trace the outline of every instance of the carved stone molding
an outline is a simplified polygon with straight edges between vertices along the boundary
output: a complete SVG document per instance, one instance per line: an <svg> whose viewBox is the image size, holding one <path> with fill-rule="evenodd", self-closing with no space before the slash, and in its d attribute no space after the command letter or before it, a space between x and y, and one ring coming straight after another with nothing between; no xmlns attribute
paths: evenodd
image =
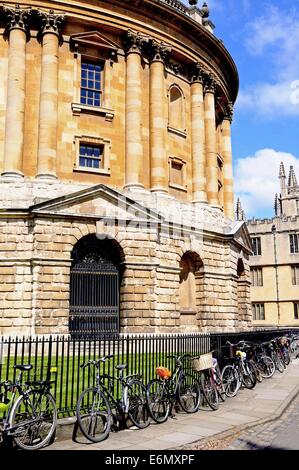
<svg viewBox="0 0 299 470"><path fill-rule="evenodd" d="M29 23L31 15L32 15L32 11L31 7L27 8L22 8L18 5L12 6L8 6L4 5L3 8L6 20L6 29L8 32L14 29L20 29L27 33L28 33L29 29Z"/></svg>
<svg viewBox="0 0 299 470"><path fill-rule="evenodd" d="M145 47L149 40L149 38L139 33L137 33L131 30L128 30L125 36L124 41L124 49L126 53L126 54L135 53L143 54Z"/></svg>
<svg viewBox="0 0 299 470"><path fill-rule="evenodd" d="M226 106L225 105L224 114L223 120L226 119L232 122L233 118L234 109L233 108L233 104L232 102L228 102Z"/></svg>
<svg viewBox="0 0 299 470"><path fill-rule="evenodd" d="M191 79L191 83L198 82L203 84L205 80L205 77L207 72L206 68L200 63L198 61L191 69L190 77Z"/></svg>
<svg viewBox="0 0 299 470"><path fill-rule="evenodd" d="M207 93L215 93L218 83L216 77L213 73L206 73L204 77L204 91Z"/></svg>
<svg viewBox="0 0 299 470"><path fill-rule="evenodd" d="M149 39L148 46L148 58L150 62L159 61L164 63L165 64L169 59L169 55L171 51L171 46L165 43L156 41L155 39Z"/></svg>
<svg viewBox="0 0 299 470"><path fill-rule="evenodd" d="M60 36L63 23L64 23L66 16L64 13L55 13L52 9L48 11L37 10L37 14L40 19L41 23L41 29L40 33L43 35L47 33L52 33L56 34Z"/></svg>

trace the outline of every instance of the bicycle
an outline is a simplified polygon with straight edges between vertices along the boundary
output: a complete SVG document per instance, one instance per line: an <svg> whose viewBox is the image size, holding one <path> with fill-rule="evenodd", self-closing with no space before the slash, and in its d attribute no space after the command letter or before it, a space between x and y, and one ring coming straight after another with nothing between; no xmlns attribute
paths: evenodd
<svg viewBox="0 0 299 470"><path fill-rule="evenodd" d="M217 410L219 407L219 397L223 401L225 401L226 397L224 386L222 382L220 369L219 368L217 359L212 357L212 353L205 354L198 357L192 358L192 365L193 371L200 373L200 383L202 392L206 402L212 410Z"/></svg>
<svg viewBox="0 0 299 470"><path fill-rule="evenodd" d="M149 426L149 416L146 401L146 388L140 380L140 374L123 375L123 371L127 368L127 364L120 364L115 367L119 372L119 376L115 377L107 374L100 374L100 365L111 359L114 355L109 355L96 360L91 360L86 363L81 365L83 369L87 367L93 366L97 369L95 385L82 391L78 399L76 409L76 415L78 424L81 431L86 438L93 442L99 442L107 438L111 429L112 421L115 419L119 422L124 420L127 416L135 426L141 429ZM115 382L119 382L121 387L121 396L119 400L114 397L114 386ZM105 384L105 380L108 380L108 385ZM112 413L115 408L116 414Z"/></svg>
<svg viewBox="0 0 299 470"><path fill-rule="evenodd" d="M234 397L242 385L247 388L251 389L255 387L257 379L256 380L255 370L253 366L246 358L246 353L240 349L245 345L245 341L241 341L236 344L233 344L228 341L227 342L233 352L235 348L240 348L235 351L234 358L234 363L224 367L221 374L227 397Z"/></svg>
<svg viewBox="0 0 299 470"><path fill-rule="evenodd" d="M190 359L189 355L176 356L176 355L166 356L175 360L176 367L173 375L167 368L157 368L156 370L161 379L152 379L147 385L146 392L148 407L150 415L156 423L164 423L177 402L186 413L195 413L199 408L201 400L200 387L198 382L191 374L183 372L183 360Z"/></svg>
<svg viewBox="0 0 299 470"><path fill-rule="evenodd" d="M24 450L37 450L47 445L53 437L55 432L57 421L57 410L55 400L53 396L50 392L52 382L48 376L46 380L35 380L22 383L22 376L24 372L29 372L33 367L30 364L26 365L15 365L14 368L20 371L15 382L9 381L5 381L0 384L2 391L0 395L0 409L2 416L0 432L1 441L10 436L17 446ZM50 372L56 371L51 368Z"/></svg>

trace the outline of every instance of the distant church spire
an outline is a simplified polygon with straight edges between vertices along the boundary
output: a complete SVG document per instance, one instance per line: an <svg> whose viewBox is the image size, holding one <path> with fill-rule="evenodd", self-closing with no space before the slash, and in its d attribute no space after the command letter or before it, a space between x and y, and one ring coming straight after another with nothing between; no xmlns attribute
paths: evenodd
<svg viewBox="0 0 299 470"><path fill-rule="evenodd" d="M241 203L240 198L237 199L236 210L236 220L239 221L245 221L246 219L245 213L242 207Z"/></svg>
<svg viewBox="0 0 299 470"><path fill-rule="evenodd" d="M294 188L298 185L295 173L294 168L293 166L290 166L290 169L288 183L289 188Z"/></svg>
<svg viewBox="0 0 299 470"><path fill-rule="evenodd" d="M286 188L286 175L284 166L283 162L280 163L279 176L281 188L281 194L282 196L286 196L287 193Z"/></svg>

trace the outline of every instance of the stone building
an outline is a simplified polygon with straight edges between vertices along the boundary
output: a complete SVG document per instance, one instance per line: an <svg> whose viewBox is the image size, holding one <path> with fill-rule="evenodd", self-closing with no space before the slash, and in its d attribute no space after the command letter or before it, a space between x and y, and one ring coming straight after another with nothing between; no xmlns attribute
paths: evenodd
<svg viewBox="0 0 299 470"><path fill-rule="evenodd" d="M215 37L207 6L198 8L193 0L188 7L176 0L83 1L30 1L0 4L0 170L1 174L0 187L0 334L27 334L70 333L75 337L86 336L101 332L168 332L237 330L250 327L252 319L249 296L250 275L249 268L250 239L244 222L234 222L231 134L232 111L238 90L238 75L234 62L222 42Z"/></svg>
<svg viewBox="0 0 299 470"><path fill-rule="evenodd" d="M287 181L284 165L281 163L279 175L281 195L275 195L275 216L271 219L254 219L246 221L252 242L253 254L250 258L250 265L252 282L251 293L251 298L253 313L253 325L258 327L265 326L299 326L299 187L293 167L290 167L289 176ZM244 219L241 213L240 207L238 204L237 219Z"/></svg>

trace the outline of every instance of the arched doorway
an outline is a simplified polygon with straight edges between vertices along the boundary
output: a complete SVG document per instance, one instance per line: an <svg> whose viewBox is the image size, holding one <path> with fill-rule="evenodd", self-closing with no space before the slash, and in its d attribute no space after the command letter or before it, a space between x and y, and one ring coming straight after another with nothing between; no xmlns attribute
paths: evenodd
<svg viewBox="0 0 299 470"><path fill-rule="evenodd" d="M103 335L119 334L119 296L121 273L121 264L122 258L119 245L113 240L105 238L101 240L95 235L87 235L77 242L72 251L72 262L70 274L70 308L69 331L73 339L88 338L94 338Z"/></svg>
<svg viewBox="0 0 299 470"><path fill-rule="evenodd" d="M244 320L246 311L246 284L245 269L243 261L240 257L238 260L237 267L237 295L238 315L238 319L237 326L239 326L238 323L240 323Z"/></svg>

